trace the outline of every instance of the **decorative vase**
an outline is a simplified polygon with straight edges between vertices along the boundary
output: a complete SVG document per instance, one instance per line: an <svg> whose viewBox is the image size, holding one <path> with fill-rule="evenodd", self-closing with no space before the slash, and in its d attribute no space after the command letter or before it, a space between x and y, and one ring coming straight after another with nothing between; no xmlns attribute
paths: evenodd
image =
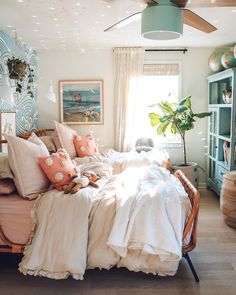
<svg viewBox="0 0 236 295"><path fill-rule="evenodd" d="M232 92L228 91L229 92L223 93L223 97L222 95L224 103L227 104L231 104L232 100Z"/></svg>
<svg viewBox="0 0 236 295"><path fill-rule="evenodd" d="M232 48L228 50L222 55L221 60L221 62L224 68L226 69L236 66L236 59L234 55L234 49Z"/></svg>
<svg viewBox="0 0 236 295"><path fill-rule="evenodd" d="M213 72L218 72L224 69L224 68L221 62L221 58L225 51L225 49L221 48L216 49L214 52L213 52L209 58L209 61L208 61L210 68Z"/></svg>

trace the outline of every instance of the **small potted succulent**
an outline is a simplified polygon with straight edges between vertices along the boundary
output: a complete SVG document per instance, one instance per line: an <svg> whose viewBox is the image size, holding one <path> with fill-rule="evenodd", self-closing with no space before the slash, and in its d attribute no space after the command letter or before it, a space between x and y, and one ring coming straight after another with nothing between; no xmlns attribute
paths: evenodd
<svg viewBox="0 0 236 295"><path fill-rule="evenodd" d="M9 73L9 78L15 80L16 80L16 92L21 93L24 81L27 79L27 92L32 98L33 96L33 88L34 70L32 66L24 61L18 58L12 57L7 60L7 64Z"/></svg>
<svg viewBox="0 0 236 295"><path fill-rule="evenodd" d="M211 112L195 113L193 112L191 104L191 96L182 99L178 104L173 104L166 101L161 102L159 105L161 113L150 113L149 116L152 126L157 128L156 131L158 135L163 135L165 136L168 131L174 134L179 133L182 140L184 160L183 163L171 165L174 171L178 169L183 170L183 171L193 184L194 183L197 187L198 179L196 179L198 175L197 171L199 166L196 162L187 162L186 139L186 132L194 128L195 120L197 118L203 118L211 115Z"/></svg>

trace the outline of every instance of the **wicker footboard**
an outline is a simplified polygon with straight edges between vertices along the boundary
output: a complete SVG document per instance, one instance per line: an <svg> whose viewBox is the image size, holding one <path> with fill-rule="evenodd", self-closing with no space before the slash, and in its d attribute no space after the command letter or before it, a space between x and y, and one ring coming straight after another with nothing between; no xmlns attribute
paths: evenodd
<svg viewBox="0 0 236 295"><path fill-rule="evenodd" d="M194 249L196 245L197 235L197 222L199 206L199 202L200 196L198 192L189 181L183 173L179 170L174 174L180 181L188 194L190 200L192 205L192 211L188 219L184 229L183 236L183 241L191 230L192 231L189 243L182 248L183 255L190 251ZM5 235L2 229L1 224L0 226L0 237L2 241L7 245L5 246L0 246L0 252L18 253L22 253L25 245L17 244L16 244L8 239Z"/></svg>

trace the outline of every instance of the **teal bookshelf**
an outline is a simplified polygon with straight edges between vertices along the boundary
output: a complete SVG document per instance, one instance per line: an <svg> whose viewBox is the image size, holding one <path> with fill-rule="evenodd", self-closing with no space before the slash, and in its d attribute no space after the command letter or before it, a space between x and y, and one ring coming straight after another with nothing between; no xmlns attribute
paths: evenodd
<svg viewBox="0 0 236 295"><path fill-rule="evenodd" d="M236 81L235 77L236 73L236 68L231 68L207 77L208 83L208 110L213 113L209 116L208 133L208 149L207 182L208 188L212 189L218 194L220 194L224 174L236 169ZM225 102L223 95L225 89L231 89L231 101Z"/></svg>

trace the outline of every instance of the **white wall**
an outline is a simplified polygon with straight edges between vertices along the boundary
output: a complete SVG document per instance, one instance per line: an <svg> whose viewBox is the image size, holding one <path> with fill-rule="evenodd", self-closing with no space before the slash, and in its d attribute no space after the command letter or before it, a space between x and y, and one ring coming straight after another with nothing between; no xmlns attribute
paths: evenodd
<svg viewBox="0 0 236 295"><path fill-rule="evenodd" d="M38 68L39 106L39 128L54 128L53 120L59 121L59 97L58 80L93 80L104 79L104 125L72 126L82 134L92 130L96 139L101 141L106 147L114 147L114 122L113 118L114 114L113 84L112 79L112 49L105 49L103 50L86 50L83 54L79 51L45 51L39 52ZM49 84L49 79L51 78L57 98L57 104L53 103L45 97Z"/></svg>
<svg viewBox="0 0 236 295"><path fill-rule="evenodd" d="M105 146L114 147L114 118L115 116L113 90L112 69L112 49L105 49L97 51L91 50L81 53L80 51L52 52L39 52L39 126L42 127L53 127L53 120L59 120L59 105L49 102L44 95L48 87L48 83L47 79L51 77L56 94L58 94L58 80L83 79L104 79L104 102L105 108L104 125L100 126L76 126L75 129L80 130L81 133L85 133L90 130L94 130L95 138L99 138ZM174 60L180 60L182 63L182 96L192 95L193 110L197 112L202 112L207 110L207 82L206 78L209 73L208 58L213 50L210 48L196 48L189 49L187 53L163 52L152 52L147 54L147 59ZM205 147L207 144L207 119L199 119L194 130L190 131L187 136L187 153L188 161L196 161L204 168L206 168L206 157L204 154L208 151ZM169 150L172 162L178 161L182 161L182 149ZM201 173L200 182L205 182L205 175Z"/></svg>

